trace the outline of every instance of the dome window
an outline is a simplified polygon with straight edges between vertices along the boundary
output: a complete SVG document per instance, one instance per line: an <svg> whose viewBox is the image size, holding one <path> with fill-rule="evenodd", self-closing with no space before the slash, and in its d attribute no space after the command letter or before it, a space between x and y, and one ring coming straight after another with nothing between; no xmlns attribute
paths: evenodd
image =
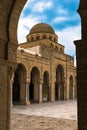
<svg viewBox="0 0 87 130"><path fill-rule="evenodd" d="M56 39L54 37L54 42L56 42Z"/></svg>
<svg viewBox="0 0 87 130"><path fill-rule="evenodd" d="M34 39L35 38L31 37L31 41L34 41Z"/></svg>
<svg viewBox="0 0 87 130"><path fill-rule="evenodd" d="M46 39L46 36L44 34L43 39Z"/></svg>
<svg viewBox="0 0 87 130"><path fill-rule="evenodd" d="M58 51L58 47L56 46L55 45L55 50Z"/></svg>
<svg viewBox="0 0 87 130"><path fill-rule="evenodd" d="M40 38L40 36L37 36L36 39L39 40Z"/></svg>
<svg viewBox="0 0 87 130"><path fill-rule="evenodd" d="M60 48L60 52L63 52L63 50L64 49Z"/></svg>
<svg viewBox="0 0 87 130"><path fill-rule="evenodd" d="M50 40L52 40L52 37L49 37Z"/></svg>

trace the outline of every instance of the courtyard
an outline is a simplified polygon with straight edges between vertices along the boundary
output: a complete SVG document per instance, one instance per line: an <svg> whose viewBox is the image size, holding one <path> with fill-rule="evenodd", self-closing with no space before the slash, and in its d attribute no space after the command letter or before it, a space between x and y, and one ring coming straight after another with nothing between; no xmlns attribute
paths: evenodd
<svg viewBox="0 0 87 130"><path fill-rule="evenodd" d="M16 105L18 106L13 106L12 111L12 127L13 129L11 130L17 130L15 129L24 130L61 130L59 129L68 130L77 130L77 101L75 100L70 100L66 101L59 101L51 103L50 102L46 103L47 102L40 104L30 104L30 106L24 106Z"/></svg>

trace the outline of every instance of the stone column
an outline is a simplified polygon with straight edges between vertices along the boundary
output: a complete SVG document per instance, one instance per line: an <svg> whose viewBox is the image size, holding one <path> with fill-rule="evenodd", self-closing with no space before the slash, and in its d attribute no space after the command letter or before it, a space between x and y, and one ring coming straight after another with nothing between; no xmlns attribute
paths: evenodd
<svg viewBox="0 0 87 130"><path fill-rule="evenodd" d="M67 82L65 77L64 82L64 100L67 100L68 95L67 88Z"/></svg>
<svg viewBox="0 0 87 130"><path fill-rule="evenodd" d="M11 108L13 105L13 88L14 76L14 71L10 80L11 92Z"/></svg>
<svg viewBox="0 0 87 130"><path fill-rule="evenodd" d="M12 102L12 85L14 77L14 70L10 65L7 69L7 86L8 84L7 89L7 98L8 96L7 101L7 119L8 117L7 122L7 130L11 130L11 116Z"/></svg>
<svg viewBox="0 0 87 130"><path fill-rule="evenodd" d="M61 88L60 83L58 83L58 100L60 100L60 95L61 97L60 92L60 86Z"/></svg>
<svg viewBox="0 0 87 130"><path fill-rule="evenodd" d="M55 81L56 80L52 79L51 84L50 92L51 96L50 95L51 98L51 102L54 102L55 100Z"/></svg>
<svg viewBox="0 0 87 130"><path fill-rule="evenodd" d="M75 99L75 84L73 84L73 99Z"/></svg>
<svg viewBox="0 0 87 130"><path fill-rule="evenodd" d="M42 89L43 81L40 81L39 88L39 103L42 103Z"/></svg>
<svg viewBox="0 0 87 130"><path fill-rule="evenodd" d="M28 105L30 104L29 97L29 88L30 80L27 80L26 84L25 85L26 89L26 93L25 96L26 94L25 104Z"/></svg>
<svg viewBox="0 0 87 130"><path fill-rule="evenodd" d="M1 74L0 79L0 130L11 130L11 76L12 74L8 67L7 62L3 60L1 61L0 59L0 76Z"/></svg>

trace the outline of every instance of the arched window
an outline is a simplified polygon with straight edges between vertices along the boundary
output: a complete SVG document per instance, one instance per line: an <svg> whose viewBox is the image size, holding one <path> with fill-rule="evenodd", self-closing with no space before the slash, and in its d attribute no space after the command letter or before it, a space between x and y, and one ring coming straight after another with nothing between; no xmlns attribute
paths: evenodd
<svg viewBox="0 0 87 130"><path fill-rule="evenodd" d="M63 50L64 49L60 48L60 52L63 52Z"/></svg>
<svg viewBox="0 0 87 130"><path fill-rule="evenodd" d="M54 38L54 42L56 42L56 38Z"/></svg>
<svg viewBox="0 0 87 130"><path fill-rule="evenodd" d="M52 37L50 35L49 39L52 40Z"/></svg>
<svg viewBox="0 0 87 130"><path fill-rule="evenodd" d="M34 41L34 37L31 37L31 41Z"/></svg>
<svg viewBox="0 0 87 130"><path fill-rule="evenodd" d="M39 40L40 38L40 36L36 36L36 39Z"/></svg>
<svg viewBox="0 0 87 130"><path fill-rule="evenodd" d="M53 45L54 44L50 43L50 48L53 48Z"/></svg>
<svg viewBox="0 0 87 130"><path fill-rule="evenodd" d="M46 39L46 35L43 35L43 39Z"/></svg>
<svg viewBox="0 0 87 130"><path fill-rule="evenodd" d="M56 46L55 45L55 50L58 51L58 47Z"/></svg>

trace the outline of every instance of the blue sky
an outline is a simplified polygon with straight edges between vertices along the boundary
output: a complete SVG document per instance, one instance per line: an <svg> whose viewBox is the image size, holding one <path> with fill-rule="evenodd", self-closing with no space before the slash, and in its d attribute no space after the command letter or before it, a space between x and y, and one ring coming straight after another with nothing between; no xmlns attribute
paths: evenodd
<svg viewBox="0 0 87 130"><path fill-rule="evenodd" d="M80 17L76 11L78 8L79 4L79 0L39 0L28 0L22 12L19 20L18 29L18 41L19 43L26 42L26 36L31 28L31 27L38 23L43 22L51 25L55 31L59 38L58 42L63 45L65 46L65 53L66 53L70 55L75 57L75 47L73 43L74 40L77 40L81 38L81 36Z"/></svg>

